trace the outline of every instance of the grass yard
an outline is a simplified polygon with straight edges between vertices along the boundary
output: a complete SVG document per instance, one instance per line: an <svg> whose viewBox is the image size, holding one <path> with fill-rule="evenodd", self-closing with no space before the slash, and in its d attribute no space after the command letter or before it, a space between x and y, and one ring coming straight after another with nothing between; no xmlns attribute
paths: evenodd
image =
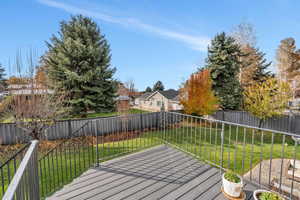
<svg viewBox="0 0 300 200"><path fill-rule="evenodd" d="M210 129L207 127L191 126L186 126L179 128L172 128L166 131L166 140L170 143L179 147L184 150L197 155L200 159L209 161L213 163L236 172L240 174L244 174L263 160L269 160L272 152L272 158L281 158L281 157L289 159L294 158L296 152L296 158L300 160L300 146L295 146L294 142L290 136L285 136L278 134L273 134L273 146L272 143L272 133L268 132L259 132L248 129L241 128L237 129L232 127L225 127L224 132L224 139L223 158L222 160L221 147L221 131L220 127Z"/></svg>
<svg viewBox="0 0 300 200"><path fill-rule="evenodd" d="M86 118L91 118L104 117L108 117L120 115L120 113L118 112L108 112L106 113L88 113ZM131 108L128 113L131 114L135 114L148 113L148 111L141 110L133 108ZM72 119L80 118L80 116L73 116Z"/></svg>
<svg viewBox="0 0 300 200"><path fill-rule="evenodd" d="M93 118L104 117L108 117L117 116L121 114L118 112L102 112L100 113L87 113L87 116L84 118ZM7 115L0 118L0 123L12 123L14 121L13 117ZM147 113L150 111L146 111L138 109L133 108L128 111L129 114L138 114ZM82 117L78 115L74 115L76 116L65 117L61 120L76 119L81 119Z"/></svg>

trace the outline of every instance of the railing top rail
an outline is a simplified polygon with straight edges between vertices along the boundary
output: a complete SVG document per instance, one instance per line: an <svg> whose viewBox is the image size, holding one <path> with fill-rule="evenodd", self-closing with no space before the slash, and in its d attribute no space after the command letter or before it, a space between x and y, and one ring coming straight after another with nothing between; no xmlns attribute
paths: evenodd
<svg viewBox="0 0 300 200"><path fill-rule="evenodd" d="M220 120L212 119L196 116L186 114L175 112L168 112L166 113L170 113L184 116L197 118L200 119L206 120L214 122L222 123L230 125L238 126L241 127L254 129L263 131L275 133L280 134L296 137L299 137L299 135L292 133L286 132L275 130L263 128L241 124L225 121Z"/></svg>
<svg viewBox="0 0 300 200"><path fill-rule="evenodd" d="M0 169L7 164L13 159L21 152L25 150L29 145L30 147L30 143L25 144L21 149L20 149L12 156L9 158L4 162L0 165Z"/></svg>
<svg viewBox="0 0 300 200"><path fill-rule="evenodd" d="M79 128L72 133L71 134L69 138L61 142L54 147L52 148L43 155L39 160L41 160L47 156L59 146L63 144L70 139L72 139L73 136L87 125L92 122L90 121L85 122L80 128Z"/></svg>
<svg viewBox="0 0 300 200"><path fill-rule="evenodd" d="M23 175L29 162L31 157L34 152L34 151L38 146L38 140L33 140L35 141L32 141L30 146L27 151L14 176L3 197L4 200L9 200L13 199L16 191L19 185Z"/></svg>

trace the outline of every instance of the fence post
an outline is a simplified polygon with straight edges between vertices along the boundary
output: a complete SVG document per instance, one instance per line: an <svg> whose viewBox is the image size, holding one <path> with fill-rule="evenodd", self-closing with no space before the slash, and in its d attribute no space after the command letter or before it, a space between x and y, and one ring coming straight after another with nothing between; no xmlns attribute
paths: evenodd
<svg viewBox="0 0 300 200"><path fill-rule="evenodd" d="M155 123L156 127L155 125L157 131L158 129L159 131L159 114L157 111L155 117L156 115L155 119L156 117L156 125Z"/></svg>
<svg viewBox="0 0 300 200"><path fill-rule="evenodd" d="M223 162L223 158L224 144L224 122L222 122L221 137L221 151L220 166L220 172L222 175Z"/></svg>
<svg viewBox="0 0 300 200"><path fill-rule="evenodd" d="M68 125L68 137L70 138L72 135L72 129L71 120L70 119L67 121Z"/></svg>
<svg viewBox="0 0 300 200"><path fill-rule="evenodd" d="M288 118L288 130L290 133L294 133L293 128L293 123L291 122L295 121L293 119L293 115L290 115L289 113Z"/></svg>
<svg viewBox="0 0 300 200"><path fill-rule="evenodd" d="M140 125L141 128L141 132L143 129L143 114L141 112L140 117L140 121L141 127Z"/></svg>

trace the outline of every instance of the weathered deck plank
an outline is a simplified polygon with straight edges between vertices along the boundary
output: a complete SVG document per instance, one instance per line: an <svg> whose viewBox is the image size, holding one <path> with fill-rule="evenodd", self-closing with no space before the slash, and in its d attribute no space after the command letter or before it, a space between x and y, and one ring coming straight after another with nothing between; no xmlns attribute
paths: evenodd
<svg viewBox="0 0 300 200"><path fill-rule="evenodd" d="M123 199L144 200L160 199L164 200L185 199L225 199L220 191L221 181L220 171L206 164L200 162L185 153L170 147L164 146L161 146L103 163L100 168L94 168L89 170L49 198L49 200L56 199L66 200L69 199L87 199L91 200L95 199L119 200ZM252 192L255 188L250 185L246 185L247 194L250 200Z"/></svg>

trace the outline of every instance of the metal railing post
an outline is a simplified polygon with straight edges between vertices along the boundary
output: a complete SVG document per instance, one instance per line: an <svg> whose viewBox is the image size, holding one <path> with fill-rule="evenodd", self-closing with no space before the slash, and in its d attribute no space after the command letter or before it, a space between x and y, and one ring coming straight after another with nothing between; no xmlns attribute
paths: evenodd
<svg viewBox="0 0 300 200"><path fill-rule="evenodd" d="M220 156L221 154L220 163L220 172L222 175L223 162L223 158L224 144L224 122L222 123L221 136L221 152Z"/></svg>
<svg viewBox="0 0 300 200"><path fill-rule="evenodd" d="M95 132L96 142L96 167L99 167L99 149L98 145L99 147L98 136L98 120L95 120L94 128Z"/></svg>
<svg viewBox="0 0 300 200"><path fill-rule="evenodd" d="M164 144L166 144L166 112L164 111L162 111L163 117L163 129L164 127L163 138Z"/></svg>

